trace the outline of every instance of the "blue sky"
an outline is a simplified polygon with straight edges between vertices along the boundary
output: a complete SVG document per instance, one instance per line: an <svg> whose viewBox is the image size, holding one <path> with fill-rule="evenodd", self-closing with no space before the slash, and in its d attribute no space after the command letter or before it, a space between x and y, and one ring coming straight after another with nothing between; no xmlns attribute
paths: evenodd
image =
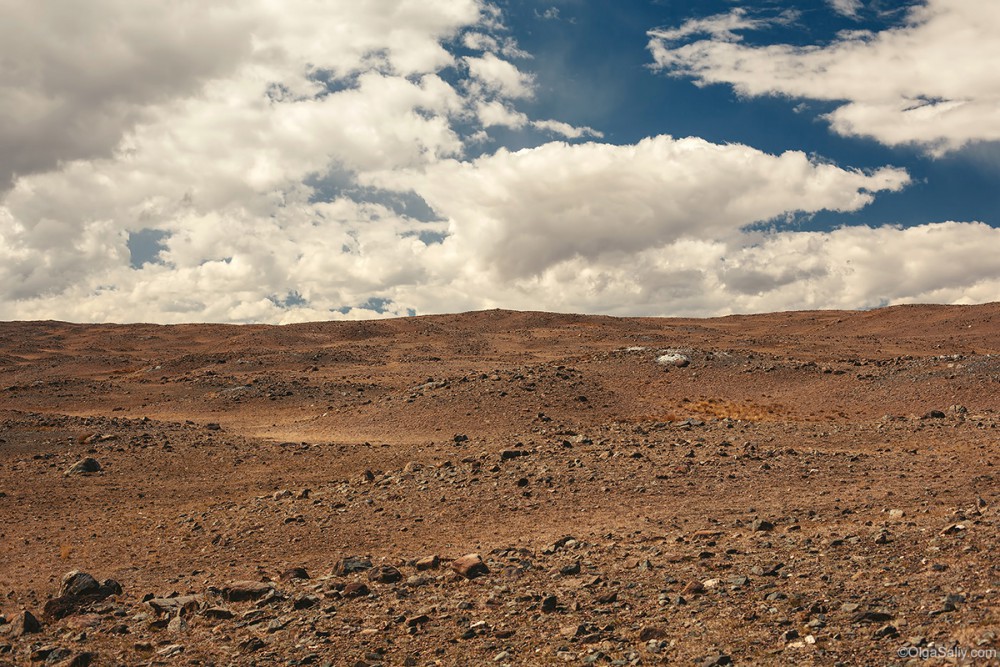
<svg viewBox="0 0 1000 667"><path fill-rule="evenodd" d="M621 315L708 315L810 308L869 308L902 302L973 303L997 300L1000 292L1000 148L1000 79L991 66L1000 56L1000 7L963 0L814 0L807 2L507 0L289 0L281 5L249 0L238 8L212 3L96 0L85 14L69 0L11 6L0 31L0 102L0 319L287 322L428 314L496 307Z"/></svg>

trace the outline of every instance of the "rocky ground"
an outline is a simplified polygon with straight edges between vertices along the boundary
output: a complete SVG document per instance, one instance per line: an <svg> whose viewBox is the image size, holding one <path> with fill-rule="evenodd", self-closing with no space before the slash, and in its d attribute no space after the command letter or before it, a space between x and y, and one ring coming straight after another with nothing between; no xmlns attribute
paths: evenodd
<svg viewBox="0 0 1000 667"><path fill-rule="evenodd" d="M499 311L374 322L265 326L88 326L49 322L0 324L0 665L544 665L761 664L872 665L1000 664L1000 574L996 557L1000 520L996 454L1000 433L1000 305L967 307L907 306L868 312L802 312L709 320L623 319Z"/></svg>

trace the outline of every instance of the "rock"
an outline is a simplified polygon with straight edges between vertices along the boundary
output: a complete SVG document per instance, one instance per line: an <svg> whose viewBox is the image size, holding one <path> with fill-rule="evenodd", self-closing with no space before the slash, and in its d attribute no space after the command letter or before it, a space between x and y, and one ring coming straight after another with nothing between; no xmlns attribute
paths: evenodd
<svg viewBox="0 0 1000 667"><path fill-rule="evenodd" d="M668 632L666 628L659 626L644 626L640 631L639 636L639 640L643 642L647 642L651 640L657 640L666 639L668 636Z"/></svg>
<svg viewBox="0 0 1000 667"><path fill-rule="evenodd" d="M390 584L398 582L402 580L402 575L397 568L390 566L380 566L369 570L368 577L369 581L385 584Z"/></svg>
<svg viewBox="0 0 1000 667"><path fill-rule="evenodd" d="M73 475L98 473L102 468L98 461L92 458L88 457L79 461L65 471L64 475L68 476Z"/></svg>
<svg viewBox="0 0 1000 667"><path fill-rule="evenodd" d="M309 580L310 578L305 568L299 567L293 567L286 570L279 575L279 579L282 581Z"/></svg>
<svg viewBox="0 0 1000 667"><path fill-rule="evenodd" d="M469 554L454 560L451 564L451 568L460 575L468 579L473 579L484 575L489 574L489 569L482 560L479 554Z"/></svg>
<svg viewBox="0 0 1000 667"><path fill-rule="evenodd" d="M884 612L874 611L869 611L857 614L852 618L852 622L857 623L883 623L893 619L892 615Z"/></svg>
<svg viewBox="0 0 1000 667"><path fill-rule="evenodd" d="M41 632L42 628L41 624L35 616L26 610L16 616L10 623L10 628L7 633L14 637L18 637L29 634L35 634Z"/></svg>
<svg viewBox="0 0 1000 667"><path fill-rule="evenodd" d="M774 524L767 520L757 519L750 524L750 528L755 532L766 532L770 531L774 529Z"/></svg>
<svg viewBox="0 0 1000 667"><path fill-rule="evenodd" d="M169 598L153 598L146 600L146 604L157 613L165 615L174 616L180 615L181 613L196 610L200 605L202 600L202 596L194 595L188 595Z"/></svg>
<svg viewBox="0 0 1000 667"><path fill-rule="evenodd" d="M81 652L64 661L58 663L53 667L88 667L96 661L97 654L90 652Z"/></svg>
<svg viewBox="0 0 1000 667"><path fill-rule="evenodd" d="M453 442L457 444L467 442L469 441L469 437L464 434L456 434L453 438Z"/></svg>
<svg viewBox="0 0 1000 667"><path fill-rule="evenodd" d="M274 589L273 585L267 582L245 581L239 581L228 584L221 590L221 594L224 599L231 602L240 602L245 601L258 600L264 597Z"/></svg>
<svg viewBox="0 0 1000 667"><path fill-rule="evenodd" d="M92 594L99 592L101 587L98 581L90 574L76 570L64 574L60 589L60 596L66 596L75 597Z"/></svg>
<svg viewBox="0 0 1000 667"><path fill-rule="evenodd" d="M420 614L418 615L412 616L405 619L405 624L409 627L414 627L421 626L426 623L429 622L430 618L427 614Z"/></svg>
<svg viewBox="0 0 1000 667"><path fill-rule="evenodd" d="M922 419L943 419L947 417L944 411L938 410L931 410L923 415Z"/></svg>
<svg viewBox="0 0 1000 667"><path fill-rule="evenodd" d="M222 426L218 423L209 423L205 424L205 430L216 431L220 431Z"/></svg>
<svg viewBox="0 0 1000 667"><path fill-rule="evenodd" d="M341 593L343 597L350 598L362 597L369 595L370 591L367 585L361 582L351 582L346 585Z"/></svg>
<svg viewBox="0 0 1000 667"><path fill-rule="evenodd" d="M336 564L333 571L335 575L340 576L368 570L372 567L372 563L369 559L355 556L346 557Z"/></svg>
<svg viewBox="0 0 1000 667"><path fill-rule="evenodd" d="M681 594L684 595L699 595L705 593L705 589L703 585L700 581L691 581L682 589Z"/></svg>
<svg viewBox="0 0 1000 667"><path fill-rule="evenodd" d="M668 352L656 358L656 363L662 366L670 366L680 368L687 367L690 363L690 358L685 355L678 352Z"/></svg>
<svg viewBox="0 0 1000 667"><path fill-rule="evenodd" d="M799 638L799 632L794 629L790 629L783 634L783 639L786 641L791 641Z"/></svg>
<svg viewBox="0 0 1000 667"><path fill-rule="evenodd" d="M525 456L526 452L522 450L516 449L507 449L501 451L500 456L501 461L506 461Z"/></svg>
<svg viewBox="0 0 1000 667"><path fill-rule="evenodd" d="M439 557L435 555L431 556L427 556L419 559L414 563L415 567L418 571L425 571L431 569L438 569L440 562Z"/></svg>
<svg viewBox="0 0 1000 667"><path fill-rule="evenodd" d="M875 634L878 637L886 637L891 638L898 637L899 633L898 629L894 626L890 624L887 624L878 629Z"/></svg>
<svg viewBox="0 0 1000 667"><path fill-rule="evenodd" d="M559 571L560 575L565 576L571 576L579 574L581 571L581 566L579 562L577 562L571 565L563 566Z"/></svg>
<svg viewBox="0 0 1000 667"><path fill-rule="evenodd" d="M730 656L723 654L717 654L705 658L699 663L700 667L722 667L732 665L733 662Z"/></svg>
<svg viewBox="0 0 1000 667"><path fill-rule="evenodd" d="M156 651L157 655L166 658L172 657L178 655L184 651L185 647L179 644L170 644Z"/></svg>
<svg viewBox="0 0 1000 667"><path fill-rule="evenodd" d="M220 607L211 607L200 613L204 617L213 620L230 620L235 616L230 610Z"/></svg>
<svg viewBox="0 0 1000 667"><path fill-rule="evenodd" d="M905 515L905 511L898 509L891 509L889 512L889 517L892 519L902 519Z"/></svg>
<svg viewBox="0 0 1000 667"><path fill-rule="evenodd" d="M178 633L186 631L188 627L187 621L181 616L179 615L172 618L167 625L167 631L174 633Z"/></svg>
<svg viewBox="0 0 1000 667"><path fill-rule="evenodd" d="M543 613L549 613L557 611L557 596L553 595L548 595L542 599L540 608Z"/></svg>

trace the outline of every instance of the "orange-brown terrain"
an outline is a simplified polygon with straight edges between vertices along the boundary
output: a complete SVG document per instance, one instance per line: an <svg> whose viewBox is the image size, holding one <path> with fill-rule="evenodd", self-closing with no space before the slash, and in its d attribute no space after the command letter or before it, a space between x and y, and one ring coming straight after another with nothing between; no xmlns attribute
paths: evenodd
<svg viewBox="0 0 1000 667"><path fill-rule="evenodd" d="M631 319L498 311L380 321L269 326L80 325L52 322L0 323L0 664L29 665L770 665L998 664L988 653L1000 648L998 442L1000 438L1000 304L967 307L905 306L866 312L801 312L708 319Z"/></svg>

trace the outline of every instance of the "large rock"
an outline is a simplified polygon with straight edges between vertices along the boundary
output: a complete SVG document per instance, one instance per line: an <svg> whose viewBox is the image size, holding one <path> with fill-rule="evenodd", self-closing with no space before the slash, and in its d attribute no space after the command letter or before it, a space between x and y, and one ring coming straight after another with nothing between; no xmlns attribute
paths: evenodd
<svg viewBox="0 0 1000 667"><path fill-rule="evenodd" d="M372 568L372 563L369 559L356 556L342 558L343 559L335 565L333 573L338 576L342 576L353 573L365 571Z"/></svg>
<svg viewBox="0 0 1000 667"><path fill-rule="evenodd" d="M479 554L468 554L453 561L451 564L452 569L460 575L468 579L473 579L484 575L489 574L489 569L482 560Z"/></svg>
<svg viewBox="0 0 1000 667"><path fill-rule="evenodd" d="M196 595L186 595L169 598L152 598L146 601L146 604L157 613L172 616L178 616L183 612L195 610L200 607L202 600L202 596Z"/></svg>
<svg viewBox="0 0 1000 667"><path fill-rule="evenodd" d="M41 632L41 624L35 616L26 610L14 617L10 625L10 630L8 630L8 634L14 637L18 637L29 634L33 634Z"/></svg>
<svg viewBox="0 0 1000 667"><path fill-rule="evenodd" d="M121 586L116 580L106 579L103 583L99 583L93 576L85 572L75 570L67 573L63 576L58 596L47 601L43 610L43 616L48 620L58 620L79 612L95 602L99 602L113 595L121 595L123 591Z"/></svg>
<svg viewBox="0 0 1000 667"><path fill-rule="evenodd" d="M92 458L88 457L79 461L65 471L64 475L68 476L72 475L89 474L99 472L102 468L99 462Z"/></svg>
<svg viewBox="0 0 1000 667"><path fill-rule="evenodd" d="M233 602L237 602L255 600L262 598L273 590L273 585L265 582L247 581L238 581L227 585L221 590L222 597L228 601Z"/></svg>

